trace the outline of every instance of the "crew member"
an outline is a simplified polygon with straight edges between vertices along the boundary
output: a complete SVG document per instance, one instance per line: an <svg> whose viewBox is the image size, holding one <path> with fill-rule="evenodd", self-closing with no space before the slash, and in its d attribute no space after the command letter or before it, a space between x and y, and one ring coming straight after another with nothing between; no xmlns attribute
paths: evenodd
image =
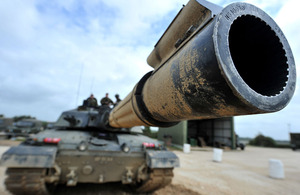
<svg viewBox="0 0 300 195"><path fill-rule="evenodd" d="M112 100L108 97L109 95L110 94L106 93L105 97L101 99L101 102L100 100L101 105L106 105L111 106L109 105L114 104Z"/></svg>
<svg viewBox="0 0 300 195"><path fill-rule="evenodd" d="M87 106L90 107L97 107L98 105L97 100L92 93L88 99L87 97L86 103L87 101Z"/></svg>
<svg viewBox="0 0 300 195"><path fill-rule="evenodd" d="M115 95L116 101L114 104L115 107L121 100L119 97L119 94L117 94Z"/></svg>

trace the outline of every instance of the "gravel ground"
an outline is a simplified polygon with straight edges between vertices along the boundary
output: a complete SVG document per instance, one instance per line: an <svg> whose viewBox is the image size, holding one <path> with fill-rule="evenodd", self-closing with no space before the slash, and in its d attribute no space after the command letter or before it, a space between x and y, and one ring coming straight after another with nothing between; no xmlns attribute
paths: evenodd
<svg viewBox="0 0 300 195"><path fill-rule="evenodd" d="M209 149L205 151L195 151L193 150L189 153L184 153L180 151L174 151L180 158L181 167L174 170L174 177L171 185L152 194L155 195L178 194L200 195L215 194L229 195L236 194L240 195L275 194L282 194L286 195L299 194L300 190L300 151L294 151L287 149L276 149L252 147L247 147L245 151L223 151L222 162L213 162L213 151ZM108 194L130 194L130 190L118 184L114 183L103 186L87 184L74 187L70 189L63 186L59 187L54 194L87 194L91 195ZM274 179L269 177L268 163L270 159L276 159L281 160L284 165L285 179ZM5 190L3 183L4 179L5 168L0 166L0 195L10 195ZM11 145L15 145L14 143L6 142L0 142L0 155Z"/></svg>
<svg viewBox="0 0 300 195"><path fill-rule="evenodd" d="M173 185L181 184L185 187L198 193L203 195L212 194L228 195L237 194L241 195L274 194L294 195L300 193L300 151L295 152L289 149L278 149L251 147L247 147L245 151L225 151L223 154L223 158L222 162L218 163L212 161L213 156L213 152L193 151L191 153L187 154L180 152L176 152L180 159L181 164L180 168L175 169L175 176L172 182ZM276 159L281 160L284 166L285 178L283 179L274 179L269 177L269 159Z"/></svg>

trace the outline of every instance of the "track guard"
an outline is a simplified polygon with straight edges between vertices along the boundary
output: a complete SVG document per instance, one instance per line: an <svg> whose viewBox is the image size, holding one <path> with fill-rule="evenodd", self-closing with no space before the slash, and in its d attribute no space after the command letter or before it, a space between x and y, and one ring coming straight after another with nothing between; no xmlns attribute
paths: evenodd
<svg viewBox="0 0 300 195"><path fill-rule="evenodd" d="M47 168L54 167L54 163L57 150L57 148L55 147L47 147L27 146L16 146L8 149L2 156L0 163L1 166L4 166L10 168L14 167L23 168L35 167L36 168Z"/></svg>
<svg viewBox="0 0 300 195"><path fill-rule="evenodd" d="M179 167L179 158L173 152L167 151L163 151L147 150L146 153L146 158L147 166L150 168L170 168Z"/></svg>

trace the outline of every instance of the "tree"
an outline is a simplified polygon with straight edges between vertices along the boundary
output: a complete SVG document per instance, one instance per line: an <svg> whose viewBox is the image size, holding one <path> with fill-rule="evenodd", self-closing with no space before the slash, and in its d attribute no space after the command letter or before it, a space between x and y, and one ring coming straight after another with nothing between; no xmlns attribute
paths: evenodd
<svg viewBox="0 0 300 195"><path fill-rule="evenodd" d="M34 117L32 117L28 115L23 115L21 116L17 116L13 117L14 122L15 122L25 119L37 119Z"/></svg>
<svg viewBox="0 0 300 195"><path fill-rule="evenodd" d="M261 134L257 135L254 139L250 140L249 144L252 145L256 146L269 147L276 147L276 143L275 140L270 137L265 136Z"/></svg>
<svg viewBox="0 0 300 195"><path fill-rule="evenodd" d="M157 138L158 133L156 132L151 131L151 128L149 127L144 127L143 134L149 137L153 138Z"/></svg>

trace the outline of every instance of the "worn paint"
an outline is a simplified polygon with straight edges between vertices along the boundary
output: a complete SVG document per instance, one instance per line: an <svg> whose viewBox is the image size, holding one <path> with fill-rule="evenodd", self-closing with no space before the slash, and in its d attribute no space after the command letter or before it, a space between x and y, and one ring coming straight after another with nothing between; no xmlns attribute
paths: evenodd
<svg viewBox="0 0 300 195"><path fill-rule="evenodd" d="M52 167L54 166L56 151L57 153L57 148L53 147L45 147L23 146L14 146L16 147L12 147L5 152L2 156L1 161L1 166L12 167L35 167L39 168L46 167Z"/></svg>
<svg viewBox="0 0 300 195"><path fill-rule="evenodd" d="M173 152L167 151L151 150L147 150L146 152L146 156L147 166L151 168L168 168L179 167L179 159Z"/></svg>

